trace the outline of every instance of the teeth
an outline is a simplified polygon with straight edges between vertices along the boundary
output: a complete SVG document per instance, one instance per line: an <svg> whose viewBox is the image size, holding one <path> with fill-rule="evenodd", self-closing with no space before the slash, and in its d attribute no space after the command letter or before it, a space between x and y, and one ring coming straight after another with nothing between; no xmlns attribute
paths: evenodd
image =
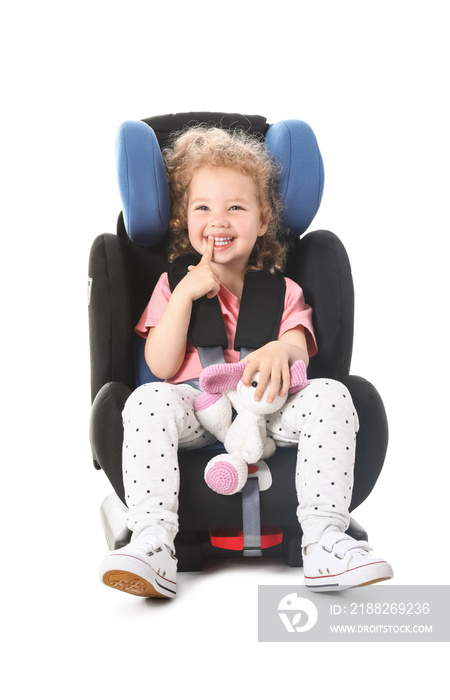
<svg viewBox="0 0 450 700"><path fill-rule="evenodd" d="M215 237L214 239L215 245L221 246L225 245L229 243L233 240L233 237Z"/></svg>

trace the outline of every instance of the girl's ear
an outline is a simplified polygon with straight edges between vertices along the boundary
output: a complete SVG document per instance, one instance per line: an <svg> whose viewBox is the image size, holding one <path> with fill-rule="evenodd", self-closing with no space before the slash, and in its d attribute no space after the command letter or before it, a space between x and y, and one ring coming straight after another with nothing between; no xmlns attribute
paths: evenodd
<svg viewBox="0 0 450 700"><path fill-rule="evenodd" d="M200 387L203 391L210 393L221 393L235 388L242 377L247 363L224 363L211 365L204 369L201 374L199 379Z"/></svg>
<svg viewBox="0 0 450 700"><path fill-rule="evenodd" d="M261 221L260 229L258 233L258 237L260 237L264 236L267 231L268 227L268 223L266 224L262 222Z"/></svg>
<svg viewBox="0 0 450 700"><path fill-rule="evenodd" d="M259 234L258 232L258 237L264 236L267 231L270 222L272 218L272 210L269 208L265 209L267 210L261 211L260 230Z"/></svg>

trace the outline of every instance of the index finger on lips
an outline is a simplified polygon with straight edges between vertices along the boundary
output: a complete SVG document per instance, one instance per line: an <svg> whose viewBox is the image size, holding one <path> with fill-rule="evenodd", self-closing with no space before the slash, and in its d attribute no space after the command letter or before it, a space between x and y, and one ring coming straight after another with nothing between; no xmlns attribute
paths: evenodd
<svg viewBox="0 0 450 700"><path fill-rule="evenodd" d="M201 264L208 264L211 262L214 248L214 236L208 236L200 263Z"/></svg>

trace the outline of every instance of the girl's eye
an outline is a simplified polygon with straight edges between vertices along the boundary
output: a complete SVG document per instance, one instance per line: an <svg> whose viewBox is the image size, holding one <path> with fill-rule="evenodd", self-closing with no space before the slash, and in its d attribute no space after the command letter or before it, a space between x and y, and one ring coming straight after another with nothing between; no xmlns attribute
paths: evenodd
<svg viewBox="0 0 450 700"><path fill-rule="evenodd" d="M242 208L242 207L238 205L234 205L230 207L230 210L241 210Z"/></svg>
<svg viewBox="0 0 450 700"><path fill-rule="evenodd" d="M209 208L205 205L200 205L196 207L196 210L205 211L209 210L207 209Z"/></svg>

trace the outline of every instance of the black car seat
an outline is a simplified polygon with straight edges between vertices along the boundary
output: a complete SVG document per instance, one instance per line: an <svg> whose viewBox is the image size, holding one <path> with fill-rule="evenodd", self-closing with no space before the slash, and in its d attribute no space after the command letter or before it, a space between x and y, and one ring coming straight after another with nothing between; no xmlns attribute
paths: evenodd
<svg viewBox="0 0 450 700"><path fill-rule="evenodd" d="M324 180L322 158L312 129L303 121L289 120L271 125L261 116L213 113L188 113L159 116L139 121L126 122L120 127L117 142L118 175L123 207L118 219L117 233L98 235L92 246L89 263L89 314L92 406L90 436L94 465L105 472L115 490L101 504L101 517L110 550L126 545L131 535L126 526L126 510L122 478L122 408L133 389L147 381L157 381L144 361L144 341L133 331L162 272L168 270L166 236L170 206L166 177L161 152L173 132L200 123L228 129L242 128L262 139L282 170L280 189L284 206L284 221L292 240L285 273L303 288L306 301L313 309L313 322L319 350L308 366L308 378L327 377L338 379L348 387L358 413L360 425L357 441L352 510L361 504L372 491L384 463L388 440L387 420L382 400L373 385L359 376L350 375L353 335L354 297L351 270L346 252L339 238L329 231L306 232L320 205ZM223 451L223 445L179 454L181 480L178 535L175 542L180 571L201 569L203 558L222 556L282 556L290 566L301 566L301 530L296 517L297 500L294 479L296 448L280 448L266 463L255 465L243 492L228 496L219 495L208 488L202 473L214 450ZM367 539L367 532L352 518L348 533L360 539Z"/></svg>

